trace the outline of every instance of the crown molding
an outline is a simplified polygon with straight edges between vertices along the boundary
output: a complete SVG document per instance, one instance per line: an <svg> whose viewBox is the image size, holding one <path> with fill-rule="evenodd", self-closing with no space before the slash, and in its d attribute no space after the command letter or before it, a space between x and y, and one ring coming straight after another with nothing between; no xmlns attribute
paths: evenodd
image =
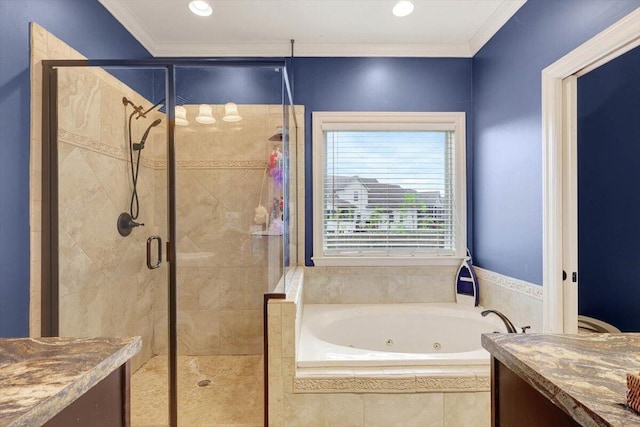
<svg viewBox="0 0 640 427"><path fill-rule="evenodd" d="M469 41L468 47L473 57L499 30L526 2L528 0L505 0L482 26L472 37Z"/></svg>
<svg viewBox="0 0 640 427"><path fill-rule="evenodd" d="M116 18L135 39L153 56L157 56L155 52L158 44L158 41L146 30L144 26L126 6L124 2L109 0L98 0L102 6Z"/></svg>

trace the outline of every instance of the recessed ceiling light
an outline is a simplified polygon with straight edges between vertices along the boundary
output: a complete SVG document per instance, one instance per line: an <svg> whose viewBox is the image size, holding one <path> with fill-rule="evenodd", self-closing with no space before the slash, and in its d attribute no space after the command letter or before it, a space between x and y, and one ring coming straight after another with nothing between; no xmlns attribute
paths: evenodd
<svg viewBox="0 0 640 427"><path fill-rule="evenodd" d="M200 16L210 16L212 13L212 9L208 2L203 0L192 0L189 4L189 8L191 11L193 13Z"/></svg>
<svg viewBox="0 0 640 427"><path fill-rule="evenodd" d="M400 0L394 6L392 11L395 16L399 17L403 17L408 15L412 13L414 6L413 2L409 0Z"/></svg>

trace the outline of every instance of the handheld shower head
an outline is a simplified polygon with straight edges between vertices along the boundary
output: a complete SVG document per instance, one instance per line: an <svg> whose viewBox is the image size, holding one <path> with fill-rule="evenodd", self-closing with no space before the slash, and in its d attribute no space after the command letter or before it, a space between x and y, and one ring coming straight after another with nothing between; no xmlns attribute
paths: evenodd
<svg viewBox="0 0 640 427"><path fill-rule="evenodd" d="M151 129L152 128L160 124L161 123L161 119L157 119L149 125L140 141L140 143L134 143L133 145L133 149L134 151L138 151L143 149L146 142L146 140Z"/></svg>

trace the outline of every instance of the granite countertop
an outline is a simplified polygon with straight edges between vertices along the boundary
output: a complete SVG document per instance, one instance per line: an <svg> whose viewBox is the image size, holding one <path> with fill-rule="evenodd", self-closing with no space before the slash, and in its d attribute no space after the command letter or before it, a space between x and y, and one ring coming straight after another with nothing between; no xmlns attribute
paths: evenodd
<svg viewBox="0 0 640 427"><path fill-rule="evenodd" d="M640 415L626 407L626 374L630 372L640 373L640 332L619 334L482 334L482 345L497 359L583 426L640 426Z"/></svg>
<svg viewBox="0 0 640 427"><path fill-rule="evenodd" d="M131 338L30 338L0 339L0 426L32 426L41 425L49 420L136 354L141 349L141 337Z"/></svg>

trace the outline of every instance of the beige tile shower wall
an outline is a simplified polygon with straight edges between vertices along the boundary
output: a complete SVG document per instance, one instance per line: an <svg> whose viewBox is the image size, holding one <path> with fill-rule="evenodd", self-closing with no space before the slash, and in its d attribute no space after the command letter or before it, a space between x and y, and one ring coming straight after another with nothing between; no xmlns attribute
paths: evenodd
<svg viewBox="0 0 640 427"><path fill-rule="evenodd" d="M155 175L150 158L144 160L138 175L139 215L137 221L146 225L135 229L126 237L120 236L115 225L120 213L129 211L132 186L126 127L126 121L131 110L125 111L121 97L126 96L136 103L148 106L149 102L109 74L99 69L77 68L63 68L58 71L59 110L58 114L59 138L58 158L59 178L59 312L61 336L143 336L143 350L134 358L133 369L137 368L152 356L154 291L157 284L166 281L162 270L149 270L146 266L146 238L159 232L155 218ZM134 120L132 130L135 141L155 117L149 117L145 120ZM150 153L142 150L142 156L149 157Z"/></svg>
<svg viewBox="0 0 640 427"><path fill-rule="evenodd" d="M454 286L457 267L435 266L431 267L372 267L368 268L358 267L307 267L305 273L304 295L305 303L310 304L351 303L408 303L431 302L455 302L455 295Z"/></svg>
<svg viewBox="0 0 640 427"><path fill-rule="evenodd" d="M123 194L130 190L129 185L123 186L127 166L124 142L124 112L121 100L123 95L141 103L150 105L132 90L104 72L79 74L77 82L62 75L66 93L61 93L61 109L72 113L61 116L59 161L67 164L60 169L71 187L64 191L61 182L61 221L59 241L60 265L60 294L61 332L70 335L143 335L143 349L134 359L134 369L150 357L153 338L154 290L166 275L165 267L152 273L140 268L144 258L139 238L133 238L124 244L114 236L115 224L113 214L127 209ZM30 336L41 336L41 269L42 131L42 59L87 59L36 23L31 23L31 68L30 215L31 244L30 295ZM154 204L154 191L149 191L155 173L145 161L140 176L145 202ZM147 220L146 233L158 232L165 237L164 231L153 227L153 216L164 217L155 210ZM139 132L145 124L138 122L134 132ZM96 199L97 193L104 197L102 203ZM114 259L113 254L119 254L120 261ZM101 238L106 246L97 245ZM166 202L160 210L166 213ZM78 198L80 193L87 197Z"/></svg>
<svg viewBox="0 0 640 427"><path fill-rule="evenodd" d="M198 113L198 105L185 105L190 125L177 128L176 141L177 172L178 292L178 353L187 355L236 354L261 354L263 350L262 295L274 287L282 274L282 235L254 235L250 228L254 223L255 209L260 203L269 210L275 197L279 197L280 193L273 179L264 174L272 151L281 147L278 143L268 140L282 124L282 107L265 105L238 105L242 121L235 123L228 123L221 120L224 114L224 105L213 105L213 114L217 121L214 125L199 124L194 120ZM160 332L166 323L166 315L160 311L156 316L156 330ZM156 352L166 351L166 341L157 339Z"/></svg>
<svg viewBox="0 0 640 427"><path fill-rule="evenodd" d="M41 243L42 239L41 220L42 196L42 60L51 59L85 59L82 55L48 32L42 27L35 23L30 23L30 32L31 53L30 60L31 115L30 128L30 206L29 210L30 220L30 335L36 337L41 335Z"/></svg>

